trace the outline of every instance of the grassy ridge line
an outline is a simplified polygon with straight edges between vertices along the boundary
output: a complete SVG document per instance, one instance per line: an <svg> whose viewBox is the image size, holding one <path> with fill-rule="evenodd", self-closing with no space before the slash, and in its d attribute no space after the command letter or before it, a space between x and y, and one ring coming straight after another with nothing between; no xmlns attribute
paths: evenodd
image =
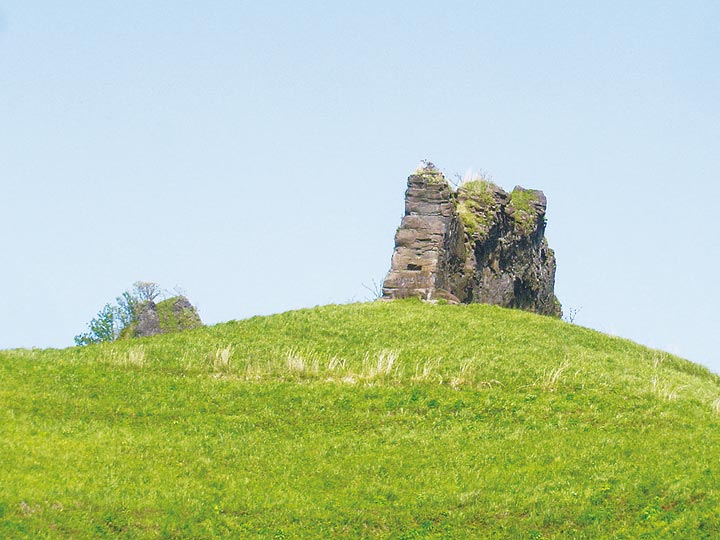
<svg viewBox="0 0 720 540"><path fill-rule="evenodd" d="M239 373L256 363L261 372L276 363L278 369L289 371L288 355L307 356L321 364L328 364L333 358L356 371L372 357L389 352L406 364L437 364L441 373L457 371L470 360L473 366L514 378L539 376L550 368L581 367L591 376L602 376L599 372L606 368L612 371L623 362L628 369L628 382L662 372L685 373L691 377L684 382L708 381L717 384L720 379L703 367L662 352L651 350L624 339L612 337L591 330L523 312L482 305L460 306L434 306L411 301L403 302L326 306L226 323L179 334L62 350L5 351L4 354L55 361L106 361L131 364L137 363L145 367L186 372L202 371L209 366L220 368L222 353L229 348L227 373ZM581 358L592 356L593 366L585 366Z"/></svg>
<svg viewBox="0 0 720 540"><path fill-rule="evenodd" d="M354 379L365 380L382 375L397 381L426 379L441 383L463 382L483 386L494 383L518 386L530 386L561 373L565 379L572 377L576 382L628 388L643 392L650 388L655 392L701 400L711 407L720 394L718 376L703 367L662 352L648 349L626 340L533 314L483 305L459 306L433 306L411 301L405 302L327 306L227 323L180 334L60 351L15 352L53 361L107 361L118 364L140 365L144 368L186 373L214 372L221 375L245 378L327 378L349 382ZM383 358L393 360L388 373L383 373Z"/></svg>
<svg viewBox="0 0 720 540"><path fill-rule="evenodd" d="M314 308L132 342L57 351L4 351L0 360L0 538L278 537L457 538L497 537L538 538L570 537L581 538L712 538L720 534L717 511L719 501L718 378L705 369L669 355L548 318L486 306L432 306L411 301Z"/></svg>

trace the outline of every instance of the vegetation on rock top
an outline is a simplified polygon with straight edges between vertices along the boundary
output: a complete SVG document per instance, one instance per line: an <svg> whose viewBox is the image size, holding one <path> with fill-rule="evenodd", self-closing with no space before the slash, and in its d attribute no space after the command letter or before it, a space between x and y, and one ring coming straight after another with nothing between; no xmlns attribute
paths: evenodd
<svg viewBox="0 0 720 540"><path fill-rule="evenodd" d="M514 218L516 226L522 234L528 234L534 230L537 218L537 215L531 204L536 201L536 196L533 190L516 187L511 193L511 198L510 205L515 209Z"/></svg>
<svg viewBox="0 0 720 540"><path fill-rule="evenodd" d="M178 305L178 301L185 297L175 296L164 300L157 303L156 307L160 324L161 333L170 333L182 331L202 326L202 324L196 312L188 302L186 306Z"/></svg>
<svg viewBox="0 0 720 540"><path fill-rule="evenodd" d="M423 161L416 169L412 175L420 177L430 184L448 184L444 176L440 170L438 170L434 164L428 161Z"/></svg>
<svg viewBox="0 0 720 540"><path fill-rule="evenodd" d="M493 183L486 180L473 180L462 184L458 190L457 212L463 223L466 234L470 237L479 239L484 237L492 227L497 209L497 203L492 192Z"/></svg>

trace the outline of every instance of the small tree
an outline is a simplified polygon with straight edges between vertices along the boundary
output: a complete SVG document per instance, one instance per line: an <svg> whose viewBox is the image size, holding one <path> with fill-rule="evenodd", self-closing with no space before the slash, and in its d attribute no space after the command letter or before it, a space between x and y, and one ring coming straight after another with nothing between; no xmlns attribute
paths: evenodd
<svg viewBox="0 0 720 540"><path fill-rule="evenodd" d="M156 283L138 281L133 286L133 293L126 291L116 298L115 304L106 304L88 324L88 332L75 336L74 340L76 345L81 346L95 343L115 341L124 329L137 322L142 307L147 301L152 301L161 294L161 289Z"/></svg>
<svg viewBox="0 0 720 540"><path fill-rule="evenodd" d="M125 291L121 296L116 298L117 306L117 314L118 321L121 327L119 331L136 321L139 315L142 303L137 296Z"/></svg>
<svg viewBox="0 0 720 540"><path fill-rule="evenodd" d="M367 285L363 282L362 285L365 289L369 291L371 295L370 300L373 301L380 299L383 295L383 290L381 285L380 287L374 278L371 280L372 286Z"/></svg>
<svg viewBox="0 0 720 540"><path fill-rule="evenodd" d="M133 286L136 299L142 303L155 300L162 292L158 284L151 282L136 281Z"/></svg>
<svg viewBox="0 0 720 540"><path fill-rule="evenodd" d="M121 317L119 308L110 304L106 304L98 313L88 324L89 332L75 336L74 341L79 346L115 340L122 329Z"/></svg>

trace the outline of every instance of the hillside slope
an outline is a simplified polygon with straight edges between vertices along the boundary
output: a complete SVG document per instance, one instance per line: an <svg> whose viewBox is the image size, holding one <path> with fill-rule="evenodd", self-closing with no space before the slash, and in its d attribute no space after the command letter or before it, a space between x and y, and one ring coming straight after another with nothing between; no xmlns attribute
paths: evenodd
<svg viewBox="0 0 720 540"><path fill-rule="evenodd" d="M428 305L413 300L321 307L217 325L177 334L81 348L0 352L0 538L654 538L720 538L720 379L705 369L667 354L547 317L484 305Z"/></svg>

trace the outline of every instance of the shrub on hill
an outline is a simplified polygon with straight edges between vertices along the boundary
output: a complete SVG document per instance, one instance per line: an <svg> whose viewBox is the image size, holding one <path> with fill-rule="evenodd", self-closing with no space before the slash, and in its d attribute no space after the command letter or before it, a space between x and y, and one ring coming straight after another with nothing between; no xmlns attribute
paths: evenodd
<svg viewBox="0 0 720 540"><path fill-rule="evenodd" d="M88 331L74 337L75 345L82 346L94 343L109 342L116 340L123 333L124 329L133 324L137 319L141 302L137 295L126 291L120 296L116 298L115 304L107 303L88 324Z"/></svg>
<svg viewBox="0 0 720 540"><path fill-rule="evenodd" d="M152 282L136 282L131 293L127 291L117 298L115 304L106 304L88 324L88 332L74 336L76 345L81 346L94 343L111 342L115 340L176 332L202 326L202 322L196 310L185 296L179 295L155 303L155 299L162 293L160 287Z"/></svg>

